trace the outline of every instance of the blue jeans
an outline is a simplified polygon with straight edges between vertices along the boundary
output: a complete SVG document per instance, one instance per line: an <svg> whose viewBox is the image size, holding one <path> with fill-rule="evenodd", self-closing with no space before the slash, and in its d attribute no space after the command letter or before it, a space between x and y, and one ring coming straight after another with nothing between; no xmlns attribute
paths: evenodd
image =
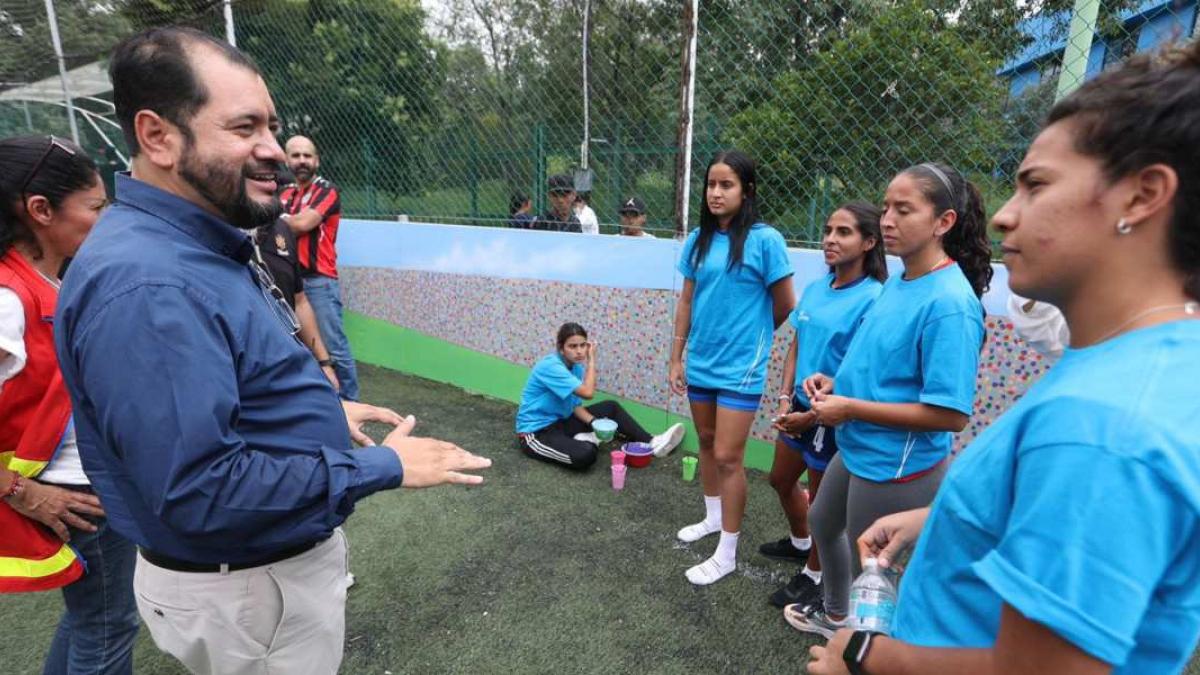
<svg viewBox="0 0 1200 675"><path fill-rule="evenodd" d="M99 529L92 534L72 528L70 543L86 562L87 572L83 577L62 589L65 608L45 661L43 675L61 675L81 673L96 673L106 675L125 675L133 673L133 649L139 626L139 618L133 590L133 577L136 558L136 546L112 530L106 518L89 518Z"/></svg>
<svg viewBox="0 0 1200 675"><path fill-rule="evenodd" d="M344 332L342 315L343 311L340 295L340 286L336 279L319 275L304 278L304 290L317 320L319 332L331 359L340 384L340 397L356 402L359 398L359 389L355 363L352 356L348 340Z"/></svg>

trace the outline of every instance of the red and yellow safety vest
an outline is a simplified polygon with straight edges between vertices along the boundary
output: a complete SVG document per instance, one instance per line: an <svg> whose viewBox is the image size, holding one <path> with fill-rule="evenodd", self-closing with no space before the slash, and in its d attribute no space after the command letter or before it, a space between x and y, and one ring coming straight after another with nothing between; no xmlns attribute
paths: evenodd
<svg viewBox="0 0 1200 675"><path fill-rule="evenodd" d="M71 402L58 365L53 338L53 320L58 290L37 272L13 247L0 257L0 286L15 292L25 312L24 344L27 358L24 368L0 388L0 465L29 478L37 476L49 463L61 444L71 419ZM72 548L61 541L51 530L13 510L5 501L0 501L0 593L47 590L64 586L78 579L85 571L84 562Z"/></svg>

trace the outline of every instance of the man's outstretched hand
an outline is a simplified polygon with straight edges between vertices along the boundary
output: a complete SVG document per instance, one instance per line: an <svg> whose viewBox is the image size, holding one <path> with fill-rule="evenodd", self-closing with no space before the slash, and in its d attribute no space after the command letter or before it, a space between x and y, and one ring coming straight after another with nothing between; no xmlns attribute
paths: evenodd
<svg viewBox="0 0 1200 675"><path fill-rule="evenodd" d="M430 438L413 437L408 435L411 430L411 426L406 429L398 426L382 443L396 452L403 466L403 488L423 488L446 484L476 485L483 482L483 476L465 472L476 471L490 467L492 463L490 459L472 454L452 443Z"/></svg>
<svg viewBox="0 0 1200 675"><path fill-rule="evenodd" d="M402 417L392 409L351 401L342 400L342 404L350 434L354 442L361 446L374 446L375 442L363 432L362 425L368 422L377 422L390 425L399 429L404 429L406 436L415 426L416 420L412 416Z"/></svg>

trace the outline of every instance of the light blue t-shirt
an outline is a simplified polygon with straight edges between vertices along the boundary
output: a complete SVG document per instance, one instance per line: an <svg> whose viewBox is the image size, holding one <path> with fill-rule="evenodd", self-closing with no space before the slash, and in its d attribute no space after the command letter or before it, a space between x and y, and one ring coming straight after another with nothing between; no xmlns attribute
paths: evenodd
<svg viewBox="0 0 1200 675"><path fill-rule="evenodd" d="M762 394L774 332L773 301L770 288L773 284L793 274L784 239L780 233L766 224L759 223L752 226L744 243L742 264L728 270L730 243L728 235L718 232L713 236L709 250L698 268L692 265L692 253L700 231L695 229L686 240L678 266L679 273L695 283L686 367L688 385L705 388L726 390L746 394Z"/></svg>
<svg viewBox="0 0 1200 675"><path fill-rule="evenodd" d="M1086 349L1069 350L1054 367L956 459L940 490L901 586L894 636L920 646L977 648L991 646L997 638L1002 602L1091 655L1114 666L1114 673L1150 675L1181 672L1194 650L1200 631L1200 345L1200 320L1174 322L1132 332Z"/></svg>
<svg viewBox="0 0 1200 675"><path fill-rule="evenodd" d="M840 288L832 288L836 276L832 273L810 283L805 289L798 305L788 319L796 330L797 352L795 383L795 395L807 408L812 406L802 387L803 379L818 372L833 376L842 362L850 342L867 310L873 305L883 286L877 279L865 276Z"/></svg>
<svg viewBox="0 0 1200 675"><path fill-rule="evenodd" d="M984 337L983 309L958 264L953 264L907 282L900 274L889 278L871 309L865 315L835 376L834 393L848 397L884 403L924 403L972 414L979 357ZM855 420L837 427L837 442L846 468L855 476L877 482L890 481L929 469L948 456L953 439L951 432L911 432Z"/></svg>
<svg viewBox="0 0 1200 675"><path fill-rule="evenodd" d="M582 399L573 393L582 383L586 367L581 363L574 364L569 368L561 355L556 353L542 358L534 367L523 390L516 420L516 433L531 433L539 431L558 421L569 418Z"/></svg>

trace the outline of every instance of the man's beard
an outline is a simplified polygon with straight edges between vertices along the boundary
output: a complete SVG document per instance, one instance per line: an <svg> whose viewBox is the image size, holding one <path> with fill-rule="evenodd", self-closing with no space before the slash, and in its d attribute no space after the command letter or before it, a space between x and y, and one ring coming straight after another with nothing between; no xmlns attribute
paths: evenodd
<svg viewBox="0 0 1200 675"><path fill-rule="evenodd" d="M251 230L276 220L283 211L279 198L274 196L265 204L257 202L248 196L245 181L253 173L277 172L278 167L272 163L261 167L245 166L239 171L234 171L215 163L204 163L199 160L192 148L187 147L180 168L180 176L208 201L219 210L228 223L242 230Z"/></svg>
<svg viewBox="0 0 1200 675"><path fill-rule="evenodd" d="M298 167L292 171L297 180L305 182L311 180L314 174L314 170L308 167Z"/></svg>

